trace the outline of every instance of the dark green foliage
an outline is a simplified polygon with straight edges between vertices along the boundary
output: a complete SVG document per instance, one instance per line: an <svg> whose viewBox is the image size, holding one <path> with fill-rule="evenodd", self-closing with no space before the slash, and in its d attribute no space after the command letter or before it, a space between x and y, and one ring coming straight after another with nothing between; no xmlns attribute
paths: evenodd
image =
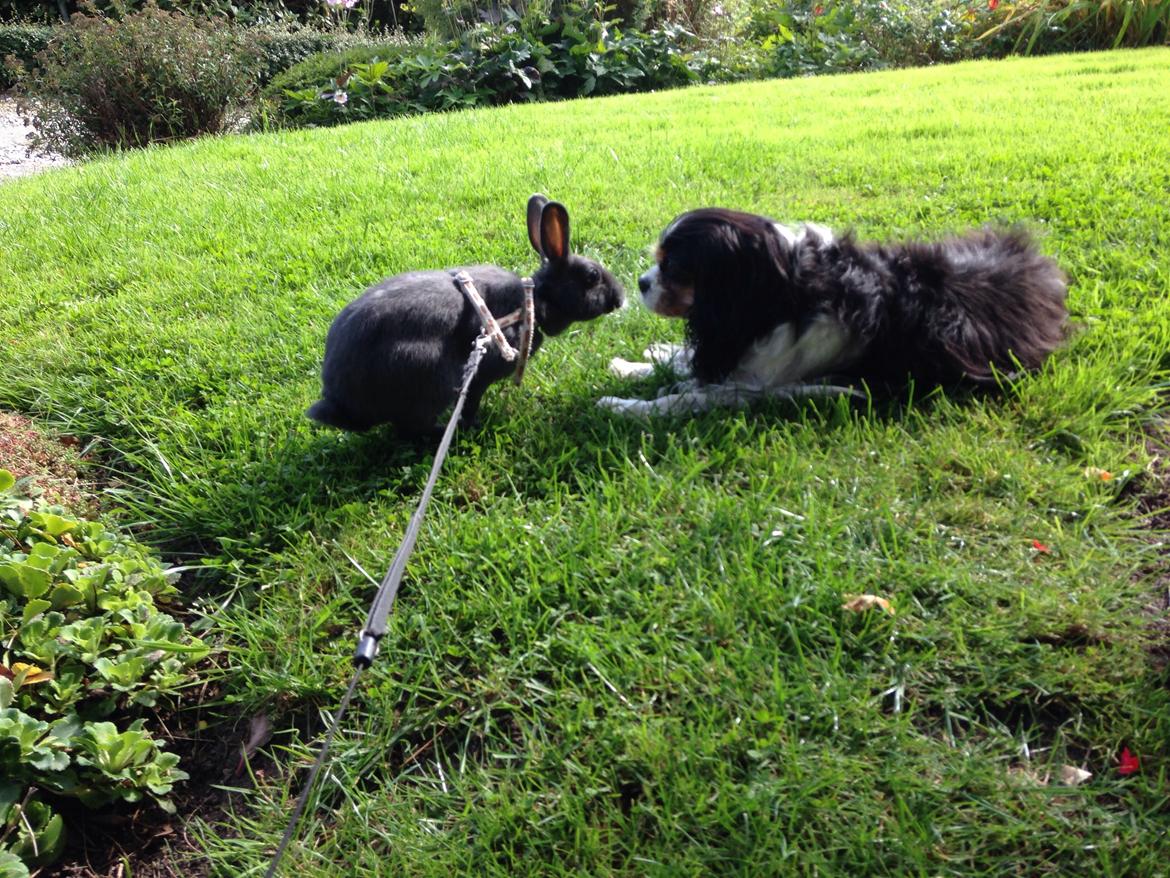
<svg viewBox="0 0 1170 878"><path fill-rule="evenodd" d="M406 47L372 47L356 50L347 56L331 55L310 59L272 83L266 92L275 104L274 118L289 125L323 125L411 113L528 101L655 90L689 84L714 67L701 53L688 54L682 50L690 35L676 26L647 33L619 30L597 20L564 18L531 32L521 27L473 29L457 40Z"/></svg>
<svg viewBox="0 0 1170 878"><path fill-rule="evenodd" d="M772 51L768 73L785 76L930 64L979 57L1000 57L1015 53L1043 53L1164 44L1170 36L1170 3L1165 0L1053 0L1030 4L960 0L790 0L755 4L748 19L748 37Z"/></svg>
<svg viewBox="0 0 1170 878"><path fill-rule="evenodd" d="M257 75L259 85L264 86L307 59L319 56L342 56L353 50L368 46L375 38L363 32L356 33L343 30L318 30L307 28L290 28L279 26L258 26L249 29L248 33L260 54L260 63Z"/></svg>
<svg viewBox="0 0 1170 878"><path fill-rule="evenodd" d="M329 18L325 5L319 0L0 0L0 21L19 21L45 23L56 23L64 20L63 15L72 15L82 11L117 17L124 13L138 11L155 1L163 9L208 17L224 18L247 25L291 22L310 25L320 25ZM423 19L410 11L410 4L403 5L402 0L364 0L360 15L348 16L352 21L369 27L419 30Z"/></svg>
<svg viewBox="0 0 1170 878"><path fill-rule="evenodd" d="M756 7L748 25L750 34L772 53L768 71L773 75L788 76L929 64L957 60L983 54L987 48L976 39L991 23L989 8L960 0L893 0L889 2L843 2L839 0L794 0Z"/></svg>
<svg viewBox="0 0 1170 878"><path fill-rule="evenodd" d="M16 81L16 72L12 63L5 63L10 56L15 63L21 63L27 66L37 54L48 45L52 32L51 27L29 24L0 24L0 91L12 87Z"/></svg>
<svg viewBox="0 0 1170 878"><path fill-rule="evenodd" d="M57 27L48 47L37 55L35 68L20 80L25 106L32 119L34 144L73 157L104 148L125 148L222 132L231 113L254 89L258 52L242 31L224 20L194 17L150 7L117 21L82 15L74 16L69 25Z"/></svg>

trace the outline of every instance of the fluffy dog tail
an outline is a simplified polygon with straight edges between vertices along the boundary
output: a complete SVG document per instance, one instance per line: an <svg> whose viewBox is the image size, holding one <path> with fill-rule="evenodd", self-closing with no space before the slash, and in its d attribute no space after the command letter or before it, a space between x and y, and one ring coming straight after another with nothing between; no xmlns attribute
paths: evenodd
<svg viewBox="0 0 1170 878"><path fill-rule="evenodd" d="M1067 279L1059 267L1036 249L1026 231L1015 229L1003 232L987 230L941 244L934 257L946 266L942 307L931 310L928 320L932 325L931 334L966 377L978 381L993 381L995 376L1037 369L1067 337Z"/></svg>

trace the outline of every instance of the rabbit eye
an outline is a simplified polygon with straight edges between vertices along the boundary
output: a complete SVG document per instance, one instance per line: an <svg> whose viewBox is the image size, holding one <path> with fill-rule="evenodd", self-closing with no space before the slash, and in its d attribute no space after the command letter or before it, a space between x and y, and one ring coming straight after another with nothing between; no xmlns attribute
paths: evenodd
<svg viewBox="0 0 1170 878"><path fill-rule="evenodd" d="M587 279L590 284L597 284L600 280L600 271L594 267L589 267L587 274Z"/></svg>

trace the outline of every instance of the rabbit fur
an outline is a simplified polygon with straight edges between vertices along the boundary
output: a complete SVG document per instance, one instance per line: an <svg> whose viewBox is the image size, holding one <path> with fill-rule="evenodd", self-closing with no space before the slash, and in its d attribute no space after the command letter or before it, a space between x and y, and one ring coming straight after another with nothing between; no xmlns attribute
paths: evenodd
<svg viewBox="0 0 1170 878"><path fill-rule="evenodd" d="M438 428L440 417L455 403L473 343L482 330L481 318L453 280L458 269L407 272L385 279L345 306L332 322L326 338L321 397L305 414L319 423L349 431L363 431L387 422L406 436L430 435ZM527 210L528 237L542 264L533 276L536 325L532 341L532 354L540 347L544 335L557 336L574 322L591 320L622 306L623 288L601 264L570 252L569 214L563 205L538 194L529 199ZM521 277L495 265L465 266L492 314L498 318L520 308L524 297ZM490 345L468 392L461 419L463 425L475 424L481 399L488 386L511 375L517 366ZM513 324L502 331L513 348L519 344L520 325Z"/></svg>

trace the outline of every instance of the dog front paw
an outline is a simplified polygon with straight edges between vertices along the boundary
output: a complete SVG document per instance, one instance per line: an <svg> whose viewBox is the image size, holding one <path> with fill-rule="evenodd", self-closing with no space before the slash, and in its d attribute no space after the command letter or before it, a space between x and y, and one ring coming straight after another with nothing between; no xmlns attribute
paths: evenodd
<svg viewBox="0 0 1170 878"><path fill-rule="evenodd" d="M653 368L650 364L644 363L632 362L619 357L611 358L608 368L611 373L620 378L627 378L644 377L652 372Z"/></svg>
<svg viewBox="0 0 1170 878"><path fill-rule="evenodd" d="M641 416L643 413L644 401L636 399L630 399L608 396L598 399L597 406L602 409L627 417Z"/></svg>

